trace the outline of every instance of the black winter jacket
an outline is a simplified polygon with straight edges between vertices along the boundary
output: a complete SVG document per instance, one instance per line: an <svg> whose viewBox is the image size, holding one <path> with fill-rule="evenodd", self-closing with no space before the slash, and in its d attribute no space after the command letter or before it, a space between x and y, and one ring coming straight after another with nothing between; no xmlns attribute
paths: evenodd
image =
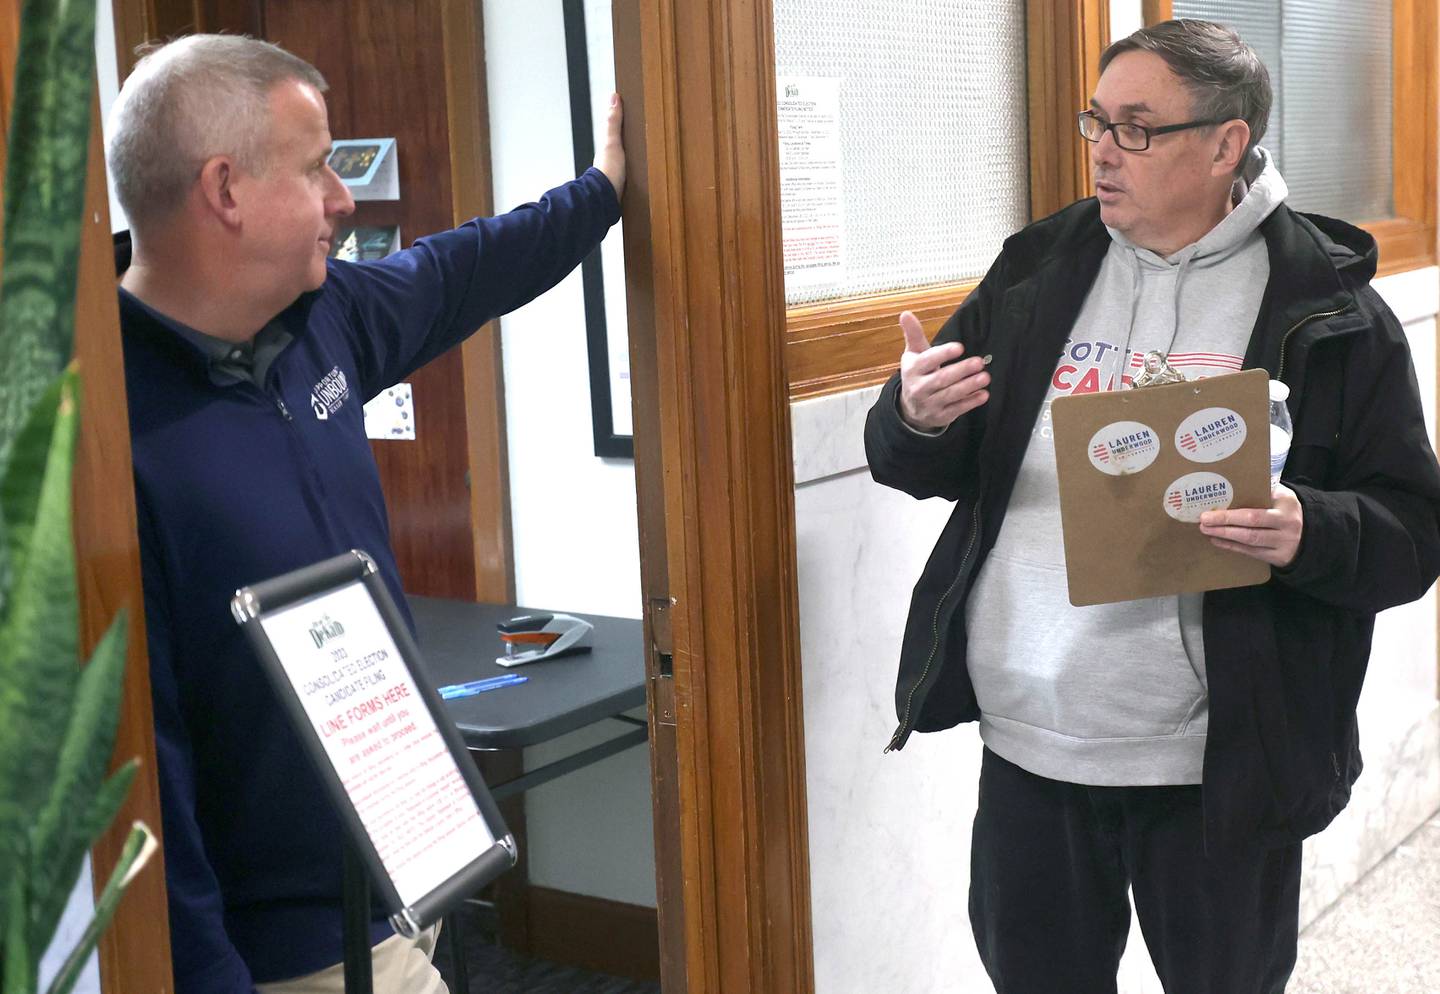
<svg viewBox="0 0 1440 994"><path fill-rule="evenodd" d="M1208 592L1202 608L1211 710L1202 785L1207 848L1212 852L1291 843L1323 829L1345 805L1361 768L1355 711L1368 660L1375 612L1422 596L1440 572L1440 472L1424 424L1415 372L1399 322L1369 285L1378 257L1371 236L1341 221L1296 213L1282 204L1261 226L1270 261L1270 277L1243 364L1288 383L1295 431L1283 479L1303 504L1304 528L1298 558L1264 585ZM864 439L873 479L919 498L942 496L956 505L914 589L901 652L895 704L900 722L888 750L901 748L912 731L936 731L980 717L967 669L964 602L1000 530L1023 454L1059 355L1111 242L1094 199L1086 199L1011 236L983 281L938 333L934 345L961 339L967 354L991 354L990 400L933 438L907 430L898 414L899 373L888 382L868 416Z"/></svg>

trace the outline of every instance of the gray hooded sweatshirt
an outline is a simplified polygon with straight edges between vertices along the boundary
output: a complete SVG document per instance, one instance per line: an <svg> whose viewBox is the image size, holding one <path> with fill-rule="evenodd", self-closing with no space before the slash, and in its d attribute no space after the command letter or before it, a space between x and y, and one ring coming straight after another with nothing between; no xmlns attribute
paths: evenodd
<svg viewBox="0 0 1440 994"><path fill-rule="evenodd" d="M1287 188L1268 154L1258 149L1236 190L1236 207L1200 240L1163 259L1110 229L1112 243L1061 355L1028 445L999 535L966 606L969 670L981 712L980 731L986 745L1006 759L1042 777L1090 785L1194 784L1200 783L1209 709L1198 593L1076 608L1068 600L1050 407L1056 396L1127 387L1150 349L1168 353L1172 365L1191 379L1238 371L1258 314L1269 271L1267 249L1258 226L1286 198ZM1126 523L1119 519L1109 523L1117 555L1126 545Z"/></svg>

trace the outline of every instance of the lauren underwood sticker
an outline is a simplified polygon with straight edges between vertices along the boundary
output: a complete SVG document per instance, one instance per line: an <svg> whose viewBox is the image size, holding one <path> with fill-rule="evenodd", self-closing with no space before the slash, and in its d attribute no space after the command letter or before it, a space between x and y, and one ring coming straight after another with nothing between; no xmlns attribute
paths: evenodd
<svg viewBox="0 0 1440 994"><path fill-rule="evenodd" d="M1087 452L1091 463L1097 470L1108 475L1117 476L1138 473L1152 464L1158 456L1160 449L1159 437L1149 426L1133 421L1119 421L1103 427L1092 436Z"/></svg>
<svg viewBox="0 0 1440 994"><path fill-rule="evenodd" d="M1180 454L1190 461L1200 463L1214 463L1229 457L1240 449L1247 436L1246 422L1236 411L1222 407L1210 407L1194 413L1181 422L1175 433L1175 445Z"/></svg>
<svg viewBox="0 0 1440 994"><path fill-rule="evenodd" d="M1225 477L1209 472L1198 472L1185 475L1174 481L1166 490L1164 498L1164 510L1175 520L1193 523L1198 521L1204 511L1229 508L1233 498L1233 488Z"/></svg>

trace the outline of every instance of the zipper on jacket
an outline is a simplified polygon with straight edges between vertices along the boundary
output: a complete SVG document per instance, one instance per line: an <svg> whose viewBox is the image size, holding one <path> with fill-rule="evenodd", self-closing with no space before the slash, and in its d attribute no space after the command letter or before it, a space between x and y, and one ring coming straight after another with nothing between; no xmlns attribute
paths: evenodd
<svg viewBox="0 0 1440 994"><path fill-rule="evenodd" d="M1313 314L1303 318L1286 331L1282 338L1280 353L1275 379L1282 380L1287 358L1286 351L1291 337L1298 329L1314 320L1336 316L1349 310L1350 304L1335 310Z"/></svg>
<svg viewBox="0 0 1440 994"><path fill-rule="evenodd" d="M950 586L938 601L932 620L932 642L929 655L919 678L911 687L900 724L883 752L887 754L901 748L909 733L914 696L920 685L925 682L938 650L938 624L939 616L945 602L954 591L965 571L979 536L980 508L983 498L983 490L978 496L972 514L972 529L970 540Z"/></svg>
<svg viewBox="0 0 1440 994"><path fill-rule="evenodd" d="M272 375L266 379L275 387L272 394L269 389L262 388L261 392L271 401L294 433L294 440L299 447L312 474L317 494L324 500L327 496L327 488L310 446L305 439L305 432L299 429L291 412L283 398L280 385L275 379L275 375L272 366Z"/></svg>

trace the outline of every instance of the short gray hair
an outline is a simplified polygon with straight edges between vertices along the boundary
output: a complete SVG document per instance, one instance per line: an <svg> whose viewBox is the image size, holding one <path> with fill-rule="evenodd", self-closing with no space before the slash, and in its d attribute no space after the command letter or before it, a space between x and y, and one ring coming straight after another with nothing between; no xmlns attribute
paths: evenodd
<svg viewBox="0 0 1440 994"><path fill-rule="evenodd" d="M1117 56L1132 51L1146 51L1158 55L1186 85L1194 99L1194 115L1199 119L1227 121L1240 118L1250 127L1250 139L1237 171L1242 168L1266 131L1273 98L1268 70L1252 47L1233 30L1221 24L1195 19L1176 19L1149 26L1111 44L1100 57L1100 69L1102 73Z"/></svg>
<svg viewBox="0 0 1440 994"><path fill-rule="evenodd" d="M243 36L198 33L146 50L117 96L107 123L106 158L118 199L136 230L166 216L183 202L205 161L217 155L232 155L243 168L256 173L264 172L268 157L269 95L276 86L294 79L323 92L328 88L323 76L307 62L270 43Z"/></svg>

